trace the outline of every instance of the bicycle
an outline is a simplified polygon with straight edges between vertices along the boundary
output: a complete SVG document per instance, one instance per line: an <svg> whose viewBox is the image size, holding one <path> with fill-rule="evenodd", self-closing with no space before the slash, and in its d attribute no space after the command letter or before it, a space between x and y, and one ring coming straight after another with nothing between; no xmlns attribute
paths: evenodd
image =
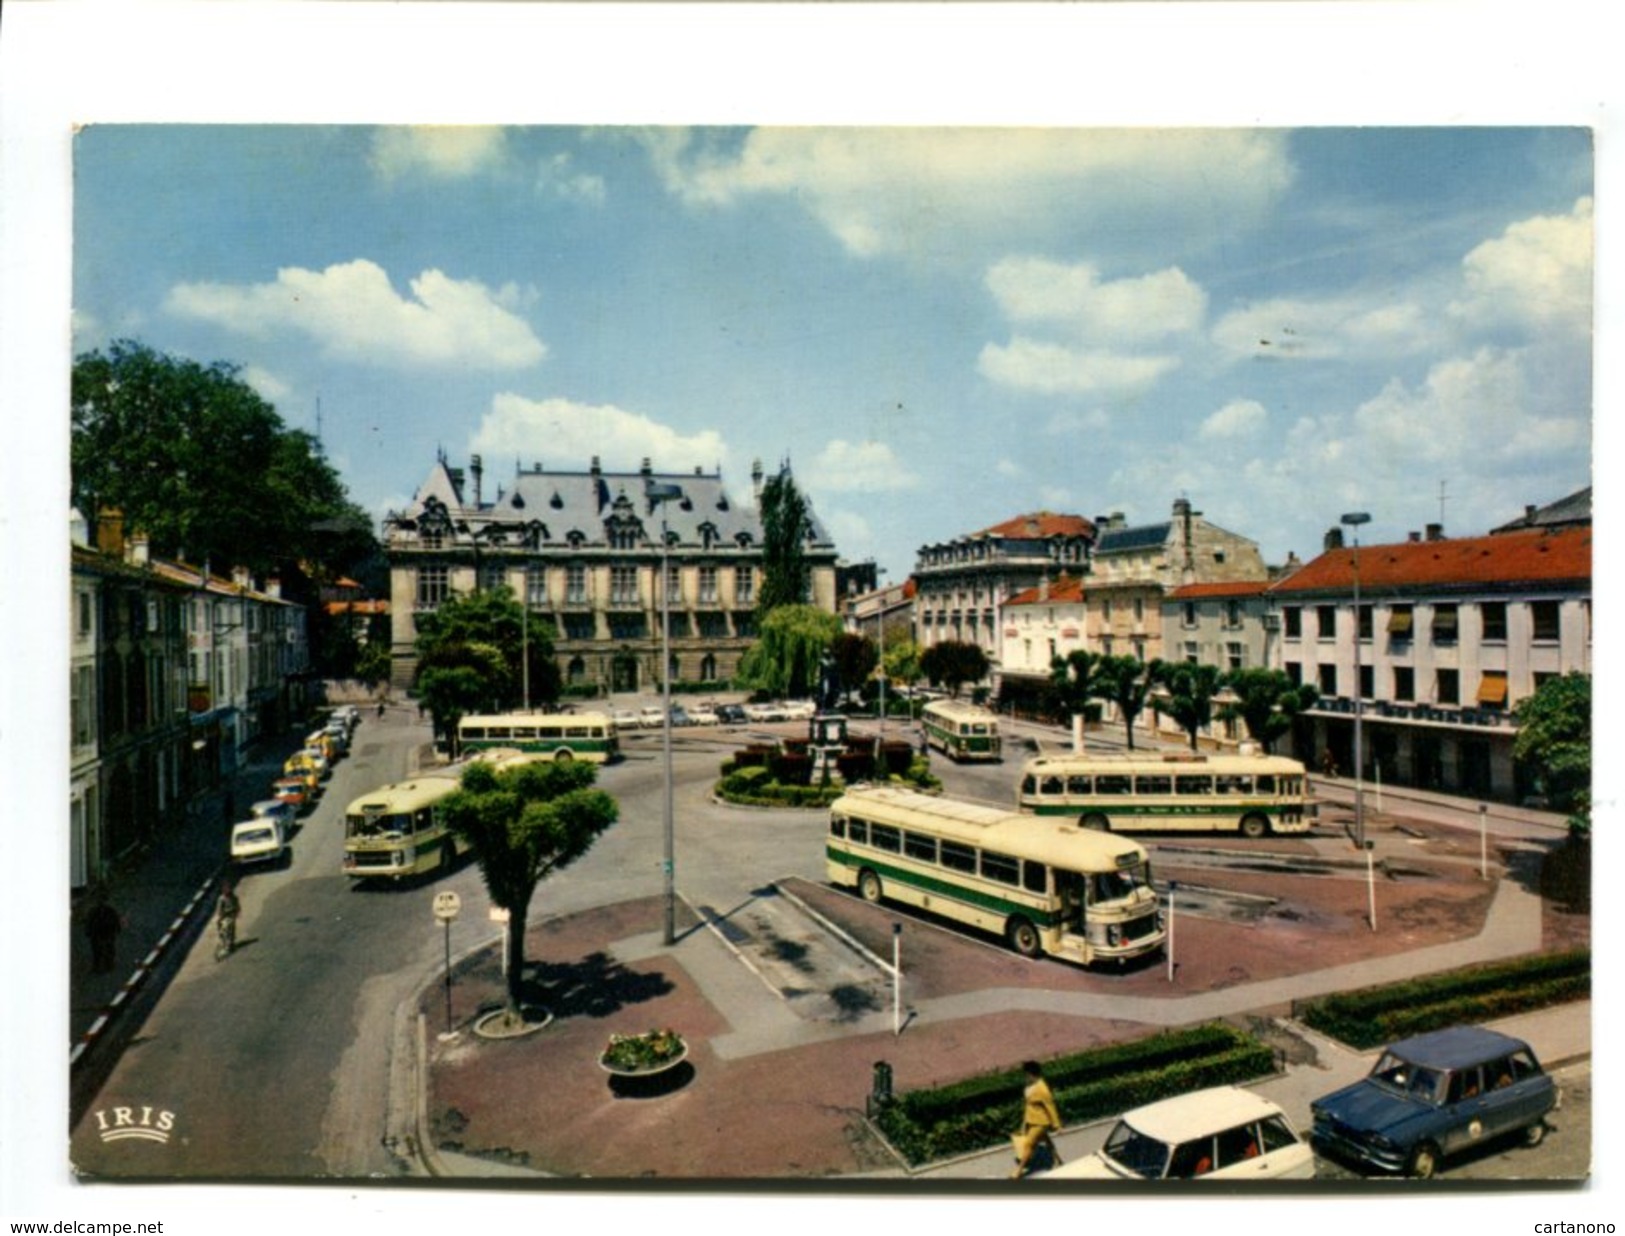
<svg viewBox="0 0 1625 1236"><path fill-rule="evenodd" d="M235 947L236 925L236 916L222 916L217 919L217 940L214 955L217 962L222 960L233 952Z"/></svg>

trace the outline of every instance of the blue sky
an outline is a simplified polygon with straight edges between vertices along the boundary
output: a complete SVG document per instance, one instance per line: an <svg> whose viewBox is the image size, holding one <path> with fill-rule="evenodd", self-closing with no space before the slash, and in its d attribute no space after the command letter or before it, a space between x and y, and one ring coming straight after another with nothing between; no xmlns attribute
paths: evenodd
<svg viewBox="0 0 1625 1236"><path fill-rule="evenodd" d="M75 142L75 348L126 336L192 359L234 361L291 425L316 429L357 502L377 516L406 502L442 447L456 464L482 453L489 483L504 483L518 463L575 471L599 454L607 468L714 469L747 493L751 462L787 459L847 559L873 559L901 579L919 548L1038 508L1155 522L1183 495L1218 524L1258 540L1268 560L1313 556L1342 511L1369 510L1372 543L1442 520L1448 534L1474 534L1591 483L1592 134L1583 127L1316 128L407 126L107 125L85 127Z"/></svg>

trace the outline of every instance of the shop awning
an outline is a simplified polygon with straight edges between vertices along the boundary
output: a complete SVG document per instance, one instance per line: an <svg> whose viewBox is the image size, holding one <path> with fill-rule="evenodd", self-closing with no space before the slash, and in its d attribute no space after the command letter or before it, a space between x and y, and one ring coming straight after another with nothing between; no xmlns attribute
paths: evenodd
<svg viewBox="0 0 1625 1236"><path fill-rule="evenodd" d="M1477 698L1480 705L1502 706L1506 702L1508 690L1507 678L1504 672L1485 672L1481 678Z"/></svg>
<svg viewBox="0 0 1625 1236"><path fill-rule="evenodd" d="M1408 610L1396 610L1391 612L1387 627L1388 632L1393 635L1409 635L1412 629L1413 619L1413 612Z"/></svg>

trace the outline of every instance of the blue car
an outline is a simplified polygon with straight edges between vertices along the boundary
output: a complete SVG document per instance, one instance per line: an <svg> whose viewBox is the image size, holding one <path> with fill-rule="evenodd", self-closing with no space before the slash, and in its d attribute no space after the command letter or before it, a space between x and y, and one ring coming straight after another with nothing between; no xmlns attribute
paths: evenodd
<svg viewBox="0 0 1625 1236"><path fill-rule="evenodd" d="M1366 1078L1313 1101L1311 1141L1316 1151L1383 1171L1425 1179L1434 1175L1443 1159L1496 1138L1518 1134L1530 1147L1539 1143L1547 1133L1546 1116L1560 1104L1559 1091L1526 1042L1487 1029L1469 1026L1451 1028L1399 1041L1386 1049Z"/></svg>

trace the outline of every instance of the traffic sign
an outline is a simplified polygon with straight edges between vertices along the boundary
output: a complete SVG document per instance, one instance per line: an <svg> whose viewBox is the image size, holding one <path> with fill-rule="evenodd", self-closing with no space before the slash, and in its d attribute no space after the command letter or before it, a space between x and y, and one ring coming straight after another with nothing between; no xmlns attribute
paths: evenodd
<svg viewBox="0 0 1625 1236"><path fill-rule="evenodd" d="M433 912L436 919L444 923L449 923L457 917L460 911L460 898L455 892L446 891L435 894L433 905Z"/></svg>

